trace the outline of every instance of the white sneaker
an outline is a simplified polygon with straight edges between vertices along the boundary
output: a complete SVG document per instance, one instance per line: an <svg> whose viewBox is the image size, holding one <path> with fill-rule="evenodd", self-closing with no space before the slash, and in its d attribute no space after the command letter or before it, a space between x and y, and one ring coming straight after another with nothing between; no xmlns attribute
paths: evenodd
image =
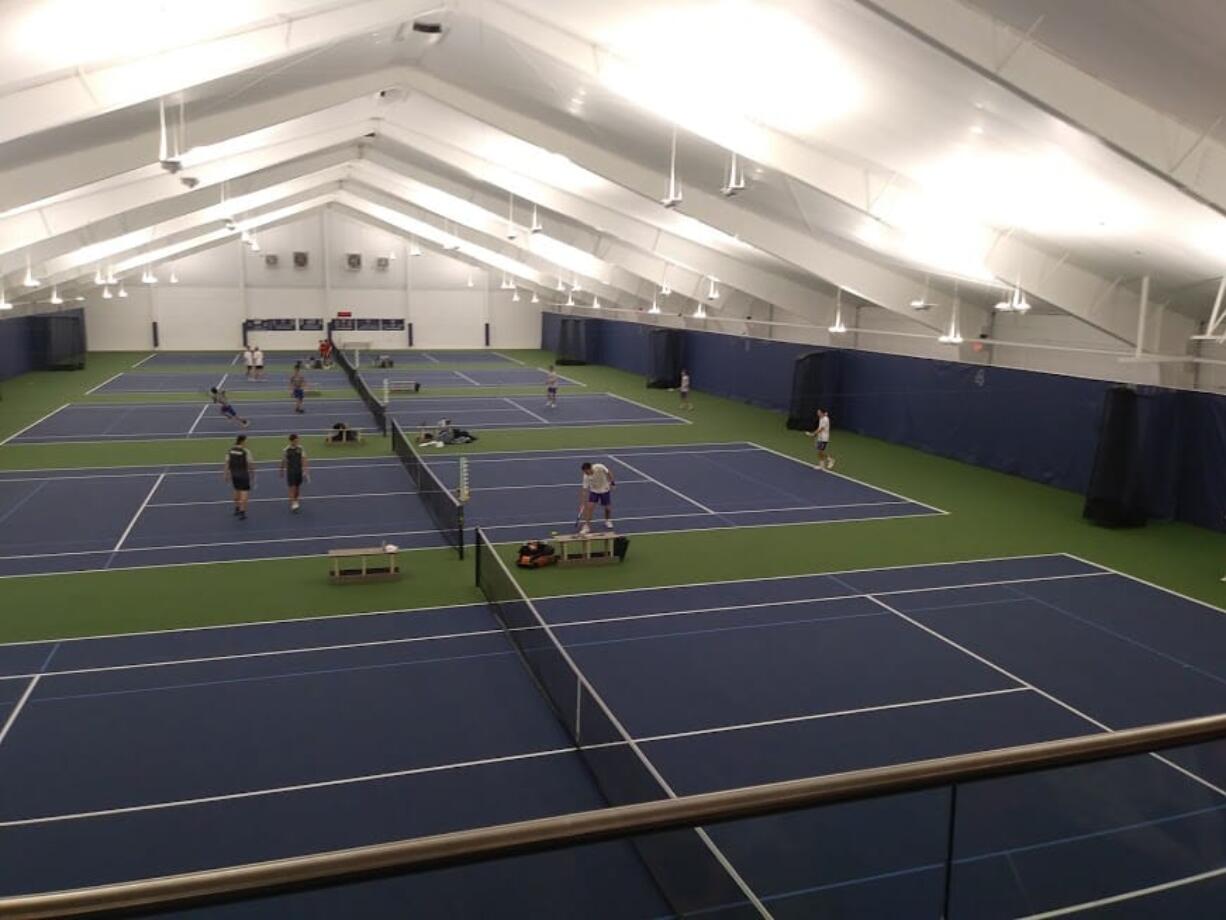
<svg viewBox="0 0 1226 920"><path fill-rule="evenodd" d="M580 528L578 532L581 535L586 535L590 534L590 528L587 524L583 524Z"/></svg>
<svg viewBox="0 0 1226 920"><path fill-rule="evenodd" d="M605 523L606 528L610 530L614 529L614 524L612 520L608 518Z"/></svg>
<svg viewBox="0 0 1226 920"><path fill-rule="evenodd" d="M829 457L827 461L827 469L832 470L835 465L835 461L833 457Z"/></svg>

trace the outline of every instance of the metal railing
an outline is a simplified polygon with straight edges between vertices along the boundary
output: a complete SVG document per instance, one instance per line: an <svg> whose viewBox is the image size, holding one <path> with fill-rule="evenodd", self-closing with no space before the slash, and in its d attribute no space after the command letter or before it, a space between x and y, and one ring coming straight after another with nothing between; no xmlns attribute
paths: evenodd
<svg viewBox="0 0 1226 920"><path fill-rule="evenodd" d="M1226 739L1226 716L1222 714L1106 733L829 775L615 807L342 850L205 871L56 892L0 899L0 918L16 920L169 909L335 885L365 878L390 876L668 830L693 827L1013 775Z"/></svg>

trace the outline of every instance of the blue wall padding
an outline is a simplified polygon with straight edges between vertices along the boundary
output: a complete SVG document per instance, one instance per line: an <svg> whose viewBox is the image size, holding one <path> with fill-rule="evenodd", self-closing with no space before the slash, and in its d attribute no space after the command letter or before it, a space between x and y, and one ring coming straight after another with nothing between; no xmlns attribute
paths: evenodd
<svg viewBox="0 0 1226 920"><path fill-rule="evenodd" d="M23 316L0 321L0 380L5 380L36 369L35 354L32 341L33 333L31 319Z"/></svg>
<svg viewBox="0 0 1226 920"><path fill-rule="evenodd" d="M1108 381L845 349L840 349L839 393L829 406L836 431L847 430L1081 493L1089 486ZM1185 521L1226 531L1226 397L1145 386L1139 424L1148 478L1147 503L1153 517ZM684 356L696 390L786 412L789 406L795 360L814 346L766 341L750 337L684 330ZM590 317L596 347L591 361L645 375L648 357L647 325ZM542 314L542 348L555 349L559 316Z"/></svg>

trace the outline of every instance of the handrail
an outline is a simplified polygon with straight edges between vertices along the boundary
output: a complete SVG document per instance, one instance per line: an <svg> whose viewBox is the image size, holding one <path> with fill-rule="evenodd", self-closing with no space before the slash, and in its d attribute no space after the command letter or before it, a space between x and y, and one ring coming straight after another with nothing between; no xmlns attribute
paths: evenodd
<svg viewBox="0 0 1226 920"><path fill-rule="evenodd" d="M335 851L137 881L0 899L0 919L25 920L168 908L333 885L362 878L394 875L678 828L684 828L1035 771L1216 740L1226 739L1226 713L1112 732L815 777L634 804Z"/></svg>

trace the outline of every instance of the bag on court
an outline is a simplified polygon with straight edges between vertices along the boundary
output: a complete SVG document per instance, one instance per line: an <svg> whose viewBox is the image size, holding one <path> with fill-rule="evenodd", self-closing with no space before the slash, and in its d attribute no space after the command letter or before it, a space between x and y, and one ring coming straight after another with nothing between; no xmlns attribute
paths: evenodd
<svg viewBox="0 0 1226 920"><path fill-rule="evenodd" d="M624 562L630 541L628 537L621 536L614 538L613 554L618 560Z"/></svg>
<svg viewBox="0 0 1226 920"><path fill-rule="evenodd" d="M530 541L519 548L516 565L521 568L540 568L557 563L556 552L551 545L537 541Z"/></svg>

